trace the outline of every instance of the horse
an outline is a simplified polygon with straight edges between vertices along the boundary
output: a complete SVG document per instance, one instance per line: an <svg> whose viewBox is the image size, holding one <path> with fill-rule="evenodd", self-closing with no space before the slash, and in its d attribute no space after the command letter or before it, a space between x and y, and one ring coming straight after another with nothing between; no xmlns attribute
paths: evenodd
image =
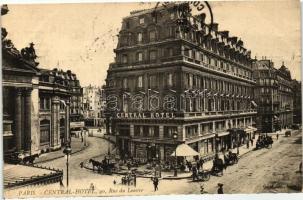
<svg viewBox="0 0 303 200"><path fill-rule="evenodd" d="M102 168L102 164L98 161L91 159L89 159L89 163L92 163L93 168L93 172L96 165L98 171L100 171L100 168Z"/></svg>
<svg viewBox="0 0 303 200"><path fill-rule="evenodd" d="M39 157L39 154L35 154L33 155L27 156L23 158L22 162L25 164L31 164L32 165L33 164L35 159Z"/></svg>
<svg viewBox="0 0 303 200"><path fill-rule="evenodd" d="M211 172L213 173L211 174L218 175L220 172L223 177L223 169L227 168L226 167L226 166L221 158L215 158L213 162L213 166Z"/></svg>
<svg viewBox="0 0 303 200"><path fill-rule="evenodd" d="M229 153L229 157L228 155L229 159L229 161L233 163L233 164L237 163L239 159L236 153Z"/></svg>

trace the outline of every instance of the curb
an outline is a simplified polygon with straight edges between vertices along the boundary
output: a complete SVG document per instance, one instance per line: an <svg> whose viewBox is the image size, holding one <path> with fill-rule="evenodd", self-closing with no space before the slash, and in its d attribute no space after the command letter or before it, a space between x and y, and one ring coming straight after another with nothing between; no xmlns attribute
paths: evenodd
<svg viewBox="0 0 303 200"><path fill-rule="evenodd" d="M39 164L55 160L61 158L62 158L66 155L62 155L60 156L46 160L38 162L33 163L35 164ZM84 147L83 147L80 149L71 153L71 155L78 153L84 150L88 147L89 147L89 142L87 142L88 145Z"/></svg>
<svg viewBox="0 0 303 200"><path fill-rule="evenodd" d="M188 175L190 176L180 177L173 177L169 176L163 177L160 179L167 180L176 180L187 179L191 179L192 177L192 175ZM112 172L112 174L122 175L126 175L128 173L126 172ZM146 178L151 178L154 176L135 175L137 176L135 177ZM239 155L239 159L240 158L245 155L253 151L251 150L249 151L248 151L244 153L241 155ZM88 170L91 170L92 172L93 169L85 165L82 167ZM105 174L99 174L101 175L107 175ZM84 161L86 162L89 160ZM98 174L100 173L96 173Z"/></svg>

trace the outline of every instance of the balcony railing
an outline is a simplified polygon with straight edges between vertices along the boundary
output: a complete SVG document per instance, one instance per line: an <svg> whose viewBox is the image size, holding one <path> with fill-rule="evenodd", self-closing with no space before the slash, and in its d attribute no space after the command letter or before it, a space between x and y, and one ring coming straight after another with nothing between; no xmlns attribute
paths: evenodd
<svg viewBox="0 0 303 200"><path fill-rule="evenodd" d="M212 116L216 116L231 115L244 114L255 113L258 111L254 109L249 109L251 110L240 110L222 111L212 111L194 112L190 112L180 113L179 117L195 117Z"/></svg>

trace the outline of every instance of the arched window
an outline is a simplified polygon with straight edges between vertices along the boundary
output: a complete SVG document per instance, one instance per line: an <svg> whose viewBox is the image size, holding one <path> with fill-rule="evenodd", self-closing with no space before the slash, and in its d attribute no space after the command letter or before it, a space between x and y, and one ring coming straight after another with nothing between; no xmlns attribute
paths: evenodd
<svg viewBox="0 0 303 200"><path fill-rule="evenodd" d="M40 144L45 144L50 142L50 120L45 119L41 121L40 122Z"/></svg>

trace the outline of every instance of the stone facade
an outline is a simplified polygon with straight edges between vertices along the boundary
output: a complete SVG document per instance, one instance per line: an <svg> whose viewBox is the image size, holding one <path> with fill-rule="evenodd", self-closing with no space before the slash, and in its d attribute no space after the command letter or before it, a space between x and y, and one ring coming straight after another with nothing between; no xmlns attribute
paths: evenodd
<svg viewBox="0 0 303 200"><path fill-rule="evenodd" d="M104 89L100 87L90 85L86 87L83 87L83 101L82 99L83 105L83 114L85 121L85 125L88 126L94 126L96 127L103 126L104 122L103 114L105 105L105 96Z"/></svg>
<svg viewBox="0 0 303 200"><path fill-rule="evenodd" d="M254 77L257 81L257 85L255 89L255 94L256 102L258 105L258 113L257 126L260 132L273 132L281 129L282 128L290 127L293 123L293 94L292 81L290 73L288 69L283 65L278 69L274 68L274 63L267 59L263 59L254 62Z"/></svg>
<svg viewBox="0 0 303 200"><path fill-rule="evenodd" d="M232 148L250 138L252 132L256 130L253 126L256 112L252 103L253 99L253 89L255 82L252 77L252 61L249 51L243 46L243 42L236 37L230 37L228 31L218 31L218 24L214 24L212 29L206 24L200 16L193 16L188 12L188 19L184 20L173 4L168 4L165 8L159 6L155 14L155 9L132 12L130 16L124 17L117 47L114 51L116 55L115 63L112 63L109 67L106 83L107 111L107 132L116 136L119 152L122 157L128 156L146 161L153 159L168 160L176 145L184 142L189 145L203 156L213 154L218 150ZM230 132L235 128L239 131L237 135ZM186 24L178 25L179 20L186 21ZM173 138L173 134L177 134L177 139ZM187 6L186 2L180 6Z"/></svg>

